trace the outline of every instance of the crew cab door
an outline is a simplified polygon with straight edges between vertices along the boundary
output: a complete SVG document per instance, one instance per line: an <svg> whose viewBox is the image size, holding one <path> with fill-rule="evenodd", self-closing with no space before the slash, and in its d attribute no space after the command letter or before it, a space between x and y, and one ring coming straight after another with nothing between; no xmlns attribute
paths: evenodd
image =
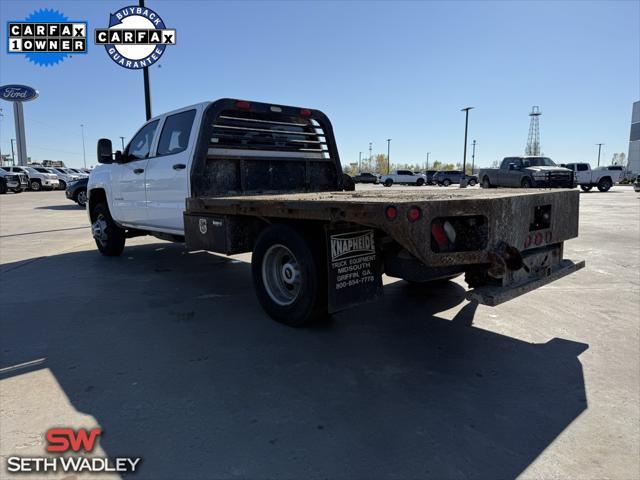
<svg viewBox="0 0 640 480"><path fill-rule="evenodd" d="M122 163L113 164L111 183L112 191L112 201L110 207L111 213L114 219L125 224L138 225L147 225L145 178L145 171L152 151L160 120L156 119L146 124L137 132L125 150Z"/></svg>
<svg viewBox="0 0 640 480"><path fill-rule="evenodd" d="M581 184L587 185L592 183L592 172L590 169L589 165L583 163L575 164L575 168L572 168L576 174L578 184L583 185Z"/></svg>
<svg viewBox="0 0 640 480"><path fill-rule="evenodd" d="M185 200L189 195L190 160L192 156L198 129L193 127L197 112L192 108L167 116L163 121L155 155L148 161L146 175L146 186L148 225L167 232L180 233L184 232L184 225L183 214L185 206Z"/></svg>
<svg viewBox="0 0 640 480"><path fill-rule="evenodd" d="M522 176L522 160L516 157L508 157L503 160L499 172L499 185L507 187L519 187Z"/></svg>

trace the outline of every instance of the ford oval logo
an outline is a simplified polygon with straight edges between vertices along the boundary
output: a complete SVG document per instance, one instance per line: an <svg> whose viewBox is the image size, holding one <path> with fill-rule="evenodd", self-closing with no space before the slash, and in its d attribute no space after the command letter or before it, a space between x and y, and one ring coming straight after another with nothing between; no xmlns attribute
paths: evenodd
<svg viewBox="0 0 640 480"><path fill-rule="evenodd" d="M0 87L0 99L8 101L17 102L28 101L36 99L39 95L38 91L31 87L23 85L17 85L5 85Z"/></svg>

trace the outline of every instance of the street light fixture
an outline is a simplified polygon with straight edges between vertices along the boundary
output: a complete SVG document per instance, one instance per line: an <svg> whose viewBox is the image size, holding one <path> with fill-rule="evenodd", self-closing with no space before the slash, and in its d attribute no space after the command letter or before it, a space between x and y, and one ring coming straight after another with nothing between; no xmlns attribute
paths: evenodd
<svg viewBox="0 0 640 480"><path fill-rule="evenodd" d="M467 184L466 177L466 159L467 143L468 121L469 111L475 107L466 107L460 110L465 112L465 123L464 144L463 163L462 174L460 184L460 188L466 188Z"/></svg>
<svg viewBox="0 0 640 480"><path fill-rule="evenodd" d="M390 172L390 145L391 139L387 139L388 146L387 163L387 174L391 173Z"/></svg>

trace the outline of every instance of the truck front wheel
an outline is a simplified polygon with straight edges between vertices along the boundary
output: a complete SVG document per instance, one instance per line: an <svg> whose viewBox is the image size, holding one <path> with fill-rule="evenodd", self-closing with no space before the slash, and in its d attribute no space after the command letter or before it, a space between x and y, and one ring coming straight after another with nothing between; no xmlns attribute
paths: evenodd
<svg viewBox="0 0 640 480"><path fill-rule="evenodd" d="M259 302L266 312L276 321L294 327L307 325L326 316L327 312L326 286L323 249L321 244L300 234L298 230L285 225L273 225L264 230L259 237L252 253L252 274L254 286Z"/></svg>
<svg viewBox="0 0 640 480"><path fill-rule="evenodd" d="M530 178L525 177L524 179L523 177L521 184L522 188L531 188L532 186L532 182Z"/></svg>
<svg viewBox="0 0 640 480"><path fill-rule="evenodd" d="M122 253L125 243L125 231L117 225L111 216L108 207L105 203L99 203L93 210L91 217L92 221L92 234L99 250L104 256L118 256Z"/></svg>
<svg viewBox="0 0 640 480"><path fill-rule="evenodd" d="M393 180L391 179L386 179L383 184L386 187L391 187L393 184Z"/></svg>

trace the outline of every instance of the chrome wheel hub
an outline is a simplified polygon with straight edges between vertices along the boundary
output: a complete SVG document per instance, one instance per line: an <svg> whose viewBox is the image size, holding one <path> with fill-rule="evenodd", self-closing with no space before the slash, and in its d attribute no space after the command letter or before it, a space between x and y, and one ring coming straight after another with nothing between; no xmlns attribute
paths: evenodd
<svg viewBox="0 0 640 480"><path fill-rule="evenodd" d="M101 213L92 224L92 233L93 237L97 240L103 245L105 245L108 239L107 232L107 228L108 226L105 218Z"/></svg>
<svg viewBox="0 0 640 480"><path fill-rule="evenodd" d="M297 299L301 289L301 275L297 259L288 248L281 244L277 244L270 247L265 254L262 264L262 277L266 292L276 304L284 306L292 304Z"/></svg>

